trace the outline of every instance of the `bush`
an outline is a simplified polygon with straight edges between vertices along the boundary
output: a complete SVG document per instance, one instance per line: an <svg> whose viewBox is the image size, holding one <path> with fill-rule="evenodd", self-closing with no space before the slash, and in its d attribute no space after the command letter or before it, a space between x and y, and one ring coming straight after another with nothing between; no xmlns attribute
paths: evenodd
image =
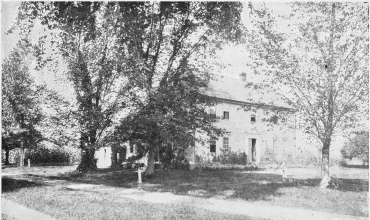
<svg viewBox="0 0 370 220"><path fill-rule="evenodd" d="M348 142L347 141L341 150L341 155L342 153L343 158L351 160L354 158L358 158L362 160L364 164L368 164L369 162L369 132L367 131L365 132L357 133L355 137L351 138Z"/></svg>
<svg viewBox="0 0 370 220"><path fill-rule="evenodd" d="M160 149L159 154L159 158L163 168L168 169L187 170L189 170L189 163L186 159L185 157L184 150L178 148L175 152L172 147L172 146L169 145Z"/></svg>
<svg viewBox="0 0 370 220"><path fill-rule="evenodd" d="M12 164L19 163L20 148L16 148L9 151L9 163ZM5 162L5 150L1 151L3 152L2 157L2 161Z"/></svg>
<svg viewBox="0 0 370 220"><path fill-rule="evenodd" d="M284 153L281 158L284 158L285 161L287 166L290 167L313 166L321 166L322 162L322 161L321 157L310 154L301 154L297 156L295 156L292 154L286 154ZM282 161L282 159L277 159L277 156L270 149L266 149L264 153L261 158L261 163L264 164L271 165L275 165L273 166L280 164ZM329 165L340 164L341 162L340 160L336 159L330 159Z"/></svg>
<svg viewBox="0 0 370 220"><path fill-rule="evenodd" d="M196 164L195 169L206 170L212 170L210 171L219 170L255 170L259 168L257 164L253 163L246 164L247 158L245 153L236 152L224 155L220 155L212 160L210 160L202 156L198 155L196 155Z"/></svg>
<svg viewBox="0 0 370 220"><path fill-rule="evenodd" d="M223 164L234 164L243 165L247 164L247 156L245 152L239 152L241 151L236 152L226 151L228 152L224 152L213 159L213 162Z"/></svg>
<svg viewBox="0 0 370 220"><path fill-rule="evenodd" d="M283 153L283 154L280 159L278 159L276 153L275 153L271 150L270 149L266 149L264 153L261 157L261 163L268 164L279 164L282 162L283 158L287 165L288 164L293 164L297 163L296 158L294 158L294 155L289 153Z"/></svg>
<svg viewBox="0 0 370 220"><path fill-rule="evenodd" d="M261 163L266 164L275 164L277 163L276 156L273 151L267 148L266 148L264 153L261 157Z"/></svg>
<svg viewBox="0 0 370 220"><path fill-rule="evenodd" d="M27 160L30 159L32 164L33 163L69 163L77 159L75 153L70 152L60 149L50 149L43 147L26 151L25 156L25 163L27 163ZM19 162L19 157L17 157L17 162Z"/></svg>

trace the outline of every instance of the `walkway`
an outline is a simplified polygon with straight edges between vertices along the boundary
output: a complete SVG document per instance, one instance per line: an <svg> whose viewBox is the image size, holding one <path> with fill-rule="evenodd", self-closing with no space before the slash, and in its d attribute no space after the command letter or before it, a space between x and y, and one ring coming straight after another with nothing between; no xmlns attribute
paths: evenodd
<svg viewBox="0 0 370 220"><path fill-rule="evenodd" d="M17 204L3 198L1 198L1 213L9 216L12 218L19 220L54 220L55 218L37 211L30 209L22 205Z"/></svg>
<svg viewBox="0 0 370 220"><path fill-rule="evenodd" d="M268 205L264 205L256 203L252 203L241 200L232 200L215 199L213 198L207 199L196 197L176 195L171 193L153 192L149 192L138 189L125 189L100 185L86 184L73 184L66 187L71 190L81 190L101 193L104 194L112 194L131 199L155 203L179 203L198 207L217 212L244 215L253 217L266 218L280 220L326 220L330 219L343 220L365 220L369 218L321 212L303 209L283 207Z"/></svg>

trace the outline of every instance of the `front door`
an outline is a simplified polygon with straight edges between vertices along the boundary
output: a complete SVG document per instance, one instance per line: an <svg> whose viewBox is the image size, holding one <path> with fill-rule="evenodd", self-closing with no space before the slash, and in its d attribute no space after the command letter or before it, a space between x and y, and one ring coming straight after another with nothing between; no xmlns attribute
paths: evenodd
<svg viewBox="0 0 370 220"><path fill-rule="evenodd" d="M250 162L257 162L257 139L255 138L248 138L248 147L247 147L248 149L247 154L249 163Z"/></svg>
<svg viewBox="0 0 370 220"><path fill-rule="evenodd" d="M251 146L251 152L252 158L252 162L256 162L256 139L252 139Z"/></svg>

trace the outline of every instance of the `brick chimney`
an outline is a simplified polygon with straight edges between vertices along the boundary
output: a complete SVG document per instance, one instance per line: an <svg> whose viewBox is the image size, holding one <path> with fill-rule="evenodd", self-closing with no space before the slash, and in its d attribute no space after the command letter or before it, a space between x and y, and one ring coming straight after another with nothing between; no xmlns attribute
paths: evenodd
<svg viewBox="0 0 370 220"><path fill-rule="evenodd" d="M239 74L239 79L242 81L246 81L246 74L247 73L243 72Z"/></svg>

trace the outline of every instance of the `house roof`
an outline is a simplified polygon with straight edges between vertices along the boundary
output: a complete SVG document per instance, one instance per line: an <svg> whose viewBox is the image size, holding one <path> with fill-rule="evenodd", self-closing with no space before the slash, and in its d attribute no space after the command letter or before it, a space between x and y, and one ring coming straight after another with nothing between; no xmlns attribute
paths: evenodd
<svg viewBox="0 0 370 220"><path fill-rule="evenodd" d="M266 107L277 108L287 108L293 110L292 106L288 105L283 99L282 97L272 90L271 86L267 84L258 83L254 83L250 82L218 75L215 76L210 82L208 90L206 92L207 95L223 100L231 102L237 102L245 104L256 105L262 105Z"/></svg>

